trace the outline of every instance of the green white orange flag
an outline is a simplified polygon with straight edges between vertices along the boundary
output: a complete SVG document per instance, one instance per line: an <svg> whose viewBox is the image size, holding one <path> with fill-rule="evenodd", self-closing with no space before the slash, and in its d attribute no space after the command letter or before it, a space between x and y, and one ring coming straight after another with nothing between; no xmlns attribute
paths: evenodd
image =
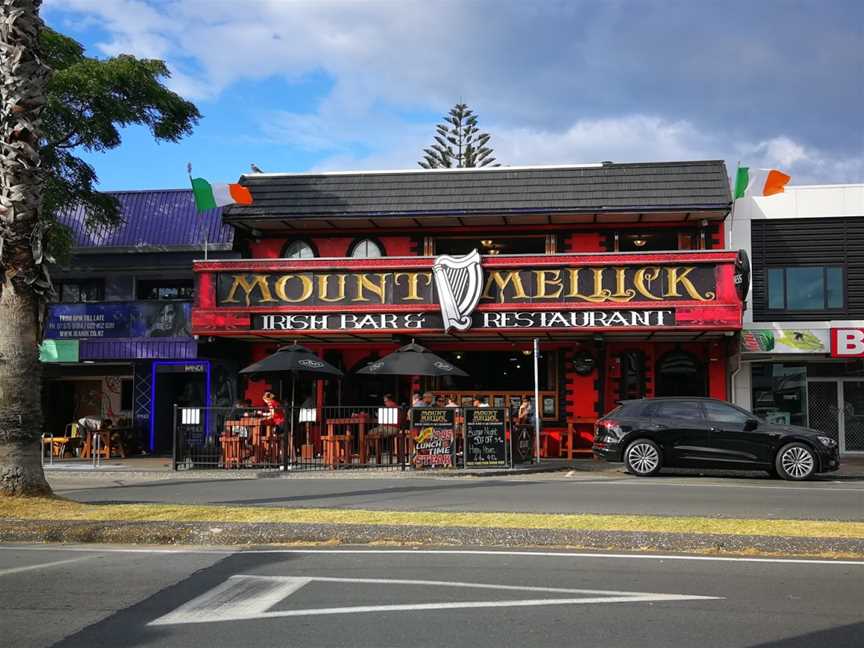
<svg viewBox="0 0 864 648"><path fill-rule="evenodd" d="M739 167L737 171L733 199L749 196L762 197L783 193L785 185L791 180L790 176L776 169L755 169L748 167Z"/></svg>
<svg viewBox="0 0 864 648"><path fill-rule="evenodd" d="M191 182L197 211L201 212L223 206L233 204L251 205L253 201L250 191L245 187L239 184L225 184L211 183L202 178L190 178Z"/></svg>

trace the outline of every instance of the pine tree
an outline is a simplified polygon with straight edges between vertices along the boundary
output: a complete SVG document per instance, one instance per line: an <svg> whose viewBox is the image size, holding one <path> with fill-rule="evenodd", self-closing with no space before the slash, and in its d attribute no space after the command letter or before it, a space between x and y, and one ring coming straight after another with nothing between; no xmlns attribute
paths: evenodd
<svg viewBox="0 0 864 648"><path fill-rule="evenodd" d="M490 134L480 132L477 124L478 118L466 104L460 103L454 106L441 124L437 125L433 144L424 150L424 158L417 163L425 169L442 168L460 168L500 166L495 160L492 147L488 145Z"/></svg>

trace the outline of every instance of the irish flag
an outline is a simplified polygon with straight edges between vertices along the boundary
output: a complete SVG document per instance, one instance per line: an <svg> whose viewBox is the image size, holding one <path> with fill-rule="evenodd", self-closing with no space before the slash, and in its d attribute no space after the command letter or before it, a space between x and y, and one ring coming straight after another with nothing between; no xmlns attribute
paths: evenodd
<svg viewBox="0 0 864 648"><path fill-rule="evenodd" d="M750 196L769 196L784 192L784 187L791 180L790 176L775 169L755 169L747 167L739 167L737 171L734 192L734 199Z"/></svg>
<svg viewBox="0 0 864 648"><path fill-rule="evenodd" d="M193 178L191 182L197 211L201 212L223 206L233 204L249 205L253 203L251 194L247 188L237 184L224 184L210 183L202 178Z"/></svg>

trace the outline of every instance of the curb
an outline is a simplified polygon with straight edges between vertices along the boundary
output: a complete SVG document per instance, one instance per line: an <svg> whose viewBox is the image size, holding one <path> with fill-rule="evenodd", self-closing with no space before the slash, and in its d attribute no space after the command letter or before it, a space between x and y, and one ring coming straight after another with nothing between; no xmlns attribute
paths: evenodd
<svg viewBox="0 0 864 648"><path fill-rule="evenodd" d="M858 539L723 535L713 534L650 533L619 531L610 532L565 530L377 525L284 524L266 523L45 521L37 520L2 520L0 524L0 542L95 543L178 545L252 545L333 543L357 545L372 544L507 547L561 547L613 551L652 551L656 552L802 556L825 556L864 559L864 540Z"/></svg>
<svg viewBox="0 0 864 648"><path fill-rule="evenodd" d="M369 477L422 478L502 477L575 471L576 472L616 472L619 467L608 464L581 464L564 465L560 464L542 465L512 469L500 469L496 468L425 471L407 470L379 470L366 468L329 470L301 470L283 471L274 469L268 470L199 470L181 471L159 470L88 470L54 469L46 467L45 472L47 477L73 476L77 478L128 479L177 480L189 481L218 479L233 480L312 478L326 477L331 478Z"/></svg>

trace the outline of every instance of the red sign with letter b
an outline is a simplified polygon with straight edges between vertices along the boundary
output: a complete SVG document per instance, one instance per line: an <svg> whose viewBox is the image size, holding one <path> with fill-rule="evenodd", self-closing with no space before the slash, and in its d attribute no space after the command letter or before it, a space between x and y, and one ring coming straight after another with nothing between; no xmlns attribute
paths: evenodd
<svg viewBox="0 0 864 648"><path fill-rule="evenodd" d="M831 329L831 353L832 357L864 357L864 329L860 328L840 328L838 329Z"/></svg>

